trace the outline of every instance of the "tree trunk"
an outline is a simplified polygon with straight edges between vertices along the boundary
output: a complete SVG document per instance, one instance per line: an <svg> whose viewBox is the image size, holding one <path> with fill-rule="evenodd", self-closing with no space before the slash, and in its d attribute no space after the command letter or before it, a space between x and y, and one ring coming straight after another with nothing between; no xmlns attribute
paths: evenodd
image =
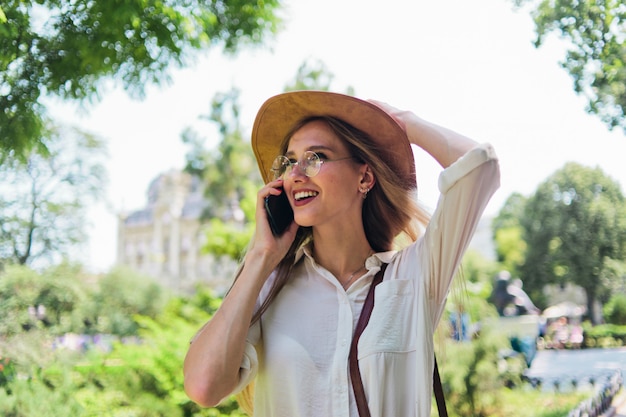
<svg viewBox="0 0 626 417"><path fill-rule="evenodd" d="M593 326L598 325L602 323L602 318L600 312L597 312L595 307L596 305L595 301L596 301L595 293L594 289L586 288L585 287L585 291L587 300L587 314Z"/></svg>

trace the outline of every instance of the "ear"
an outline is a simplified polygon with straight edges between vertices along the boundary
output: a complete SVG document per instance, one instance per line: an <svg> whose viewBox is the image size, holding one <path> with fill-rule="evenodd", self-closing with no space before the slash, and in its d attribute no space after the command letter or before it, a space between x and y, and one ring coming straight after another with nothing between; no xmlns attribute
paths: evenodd
<svg viewBox="0 0 626 417"><path fill-rule="evenodd" d="M371 190L376 182L376 179L368 164L364 164L361 170L361 177L359 187L361 189Z"/></svg>

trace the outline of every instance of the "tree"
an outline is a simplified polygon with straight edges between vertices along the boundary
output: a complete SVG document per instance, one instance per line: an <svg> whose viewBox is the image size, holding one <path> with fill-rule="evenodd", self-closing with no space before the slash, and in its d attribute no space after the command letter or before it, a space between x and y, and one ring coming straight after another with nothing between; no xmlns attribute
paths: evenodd
<svg viewBox="0 0 626 417"><path fill-rule="evenodd" d="M301 64L294 79L290 85L286 85L284 90L285 92L303 90L317 90L328 91L334 78L334 74L331 73L323 62L318 60L308 60ZM348 94L353 93L352 89L350 89Z"/></svg>
<svg viewBox="0 0 626 417"><path fill-rule="evenodd" d="M212 101L210 114L203 118L216 124L221 138L216 148L207 149L206 138L189 129L184 132L182 139L190 148L186 156L187 160L185 170L193 175L200 177L205 185L205 197L208 203L207 208L202 216L204 221L208 221L203 250L218 256L225 255L232 259L239 259L252 235L254 227L254 212L256 204L256 193L262 183L251 147L243 138L243 131L240 120L239 92L236 88L227 93L217 94Z"/></svg>
<svg viewBox="0 0 626 417"><path fill-rule="evenodd" d="M33 265L37 262L51 262L68 255L70 249L85 240L85 206L99 198L107 181L104 165L106 154L102 140L92 135L75 129L65 128L54 128L46 137L47 153L32 151L27 154L25 161L8 155L0 167L0 258L0 264L12 263Z"/></svg>
<svg viewBox="0 0 626 417"><path fill-rule="evenodd" d="M623 262L626 258L626 201L618 183L607 176L598 168L588 168L575 163L568 163L539 186L536 192L527 202L521 222L527 247L526 259L521 268L525 285L536 291L549 283L563 284L570 282L583 288L587 296L587 306L593 320L597 319L593 312L594 301L607 297L607 276L613 268L612 260Z"/></svg>
<svg viewBox="0 0 626 417"><path fill-rule="evenodd" d="M140 0L4 0L0 6L0 117L0 154L14 152L19 156L33 148L45 149L45 143L40 140L45 129L45 107L41 100L44 95L56 96L62 99L94 100L99 98L106 79L120 80L124 88L133 96L142 97L146 85L163 83L169 80L168 69L173 66L183 67L191 60L193 51L220 45L226 53L234 54L244 45L260 44L265 37L277 32L280 23L275 14L280 4L279 0L250 1L242 0L165 0L156 2Z"/></svg>
<svg viewBox="0 0 626 417"><path fill-rule="evenodd" d="M82 332L94 334L96 333L113 334L120 336L136 336L139 328L137 321L137 315L154 318L161 312L167 300L166 291L153 280L124 267L116 267L98 280L97 290L92 294L90 305L81 305L81 316L86 317L89 325Z"/></svg>
<svg viewBox="0 0 626 417"><path fill-rule="evenodd" d="M496 246L497 260L501 263L503 268L508 271L513 275L518 275L519 267L523 262L525 257L526 245L522 237L523 232L520 221L524 212L526 202L526 198L518 193L514 193L508 197L498 215L494 220L492 224L493 236Z"/></svg>
<svg viewBox="0 0 626 417"><path fill-rule="evenodd" d="M587 111L598 116L611 129L620 126L626 133L626 38L624 34L626 30L626 8L621 0L596 1L592 0L571 1L567 0L513 0L517 7L530 2L532 9L531 14L535 22L537 36L535 44L538 48L549 33L555 32L568 42L568 49L565 59L561 64L573 79L576 93L585 96L588 101Z"/></svg>
<svg viewBox="0 0 626 417"><path fill-rule="evenodd" d="M206 185L206 197L209 202L209 206L206 218L218 217L222 219L244 221L244 214L239 212L239 202L246 196L246 184L252 183L260 186L261 178L256 168L255 158L248 142L243 140L243 131L240 119L239 92L236 88L227 93L217 94L212 101L210 114L203 118L217 125L221 139L215 149L209 152L202 152L204 145L204 140L195 138L193 142L189 140L189 136L182 138L186 143L192 144L195 150L188 154L188 162L186 170L191 173L202 177Z"/></svg>
<svg viewBox="0 0 626 417"><path fill-rule="evenodd" d="M25 266L12 265L6 268L0 276L0 334L6 338L28 331L44 330L50 335L60 335L66 332L77 331L82 327L82 319L79 315L79 307L88 301L89 294L84 283L85 277L76 265L62 264L39 273Z"/></svg>

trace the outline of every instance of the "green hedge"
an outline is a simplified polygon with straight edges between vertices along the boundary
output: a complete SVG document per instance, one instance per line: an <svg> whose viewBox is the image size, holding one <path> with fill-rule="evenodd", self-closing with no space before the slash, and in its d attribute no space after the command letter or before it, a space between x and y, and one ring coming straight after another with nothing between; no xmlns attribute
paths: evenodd
<svg viewBox="0 0 626 417"><path fill-rule="evenodd" d="M617 347L626 345L626 325L607 324L592 326L588 323L584 323L583 327L584 329L584 345L588 348L602 348Z"/></svg>

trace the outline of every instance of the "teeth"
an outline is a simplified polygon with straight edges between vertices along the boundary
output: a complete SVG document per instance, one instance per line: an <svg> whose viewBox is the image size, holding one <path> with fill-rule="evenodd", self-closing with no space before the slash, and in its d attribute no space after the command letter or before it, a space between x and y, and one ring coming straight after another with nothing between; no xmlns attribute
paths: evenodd
<svg viewBox="0 0 626 417"><path fill-rule="evenodd" d="M312 191L302 191L301 192L297 192L294 196L295 200L299 200L310 197L314 197L319 193Z"/></svg>

